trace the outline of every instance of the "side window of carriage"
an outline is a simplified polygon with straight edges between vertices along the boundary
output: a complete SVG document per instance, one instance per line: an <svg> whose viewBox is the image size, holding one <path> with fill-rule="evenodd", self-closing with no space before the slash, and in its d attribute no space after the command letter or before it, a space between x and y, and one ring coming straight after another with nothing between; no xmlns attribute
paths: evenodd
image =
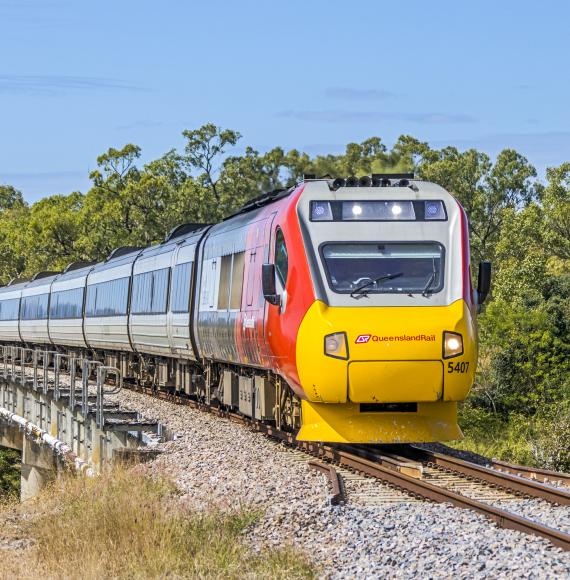
<svg viewBox="0 0 570 580"><path fill-rule="evenodd" d="M282 231L279 227L276 231L275 246L275 267L277 275L282 285L285 286L287 280L288 270L288 254L284 236Z"/></svg>

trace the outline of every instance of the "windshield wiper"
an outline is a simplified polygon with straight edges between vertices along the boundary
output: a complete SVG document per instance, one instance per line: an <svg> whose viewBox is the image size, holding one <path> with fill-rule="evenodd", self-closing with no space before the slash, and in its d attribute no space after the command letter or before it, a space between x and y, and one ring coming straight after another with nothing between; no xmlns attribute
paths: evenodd
<svg viewBox="0 0 570 580"><path fill-rule="evenodd" d="M403 276L403 272L388 274L369 281L355 289L355 290L351 292L350 296L355 299L359 299L363 297L367 297L369 293L365 290L373 285L377 284L384 281L391 280L398 277Z"/></svg>
<svg viewBox="0 0 570 580"><path fill-rule="evenodd" d="M422 292L422 296L426 297L432 293L431 289L433 284L434 284L437 274L436 268L435 265L435 258L432 258L433 262L433 270L427 283Z"/></svg>

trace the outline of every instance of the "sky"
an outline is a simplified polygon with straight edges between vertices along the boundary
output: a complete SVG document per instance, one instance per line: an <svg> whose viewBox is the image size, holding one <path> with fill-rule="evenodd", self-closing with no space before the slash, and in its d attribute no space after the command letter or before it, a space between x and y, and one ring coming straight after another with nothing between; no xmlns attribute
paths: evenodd
<svg viewBox="0 0 570 580"><path fill-rule="evenodd" d="M528 1L386 0L270 0L147 1L0 0L0 182L16 186L31 203L46 195L88 190L98 154L131 142L143 147L143 161L154 159L174 147L183 148L182 130L196 128L207 122L240 131L242 148L249 144L261 152L278 145L317 154L342 152L346 144L378 135L389 146L402 134L410 134L436 147L454 145L462 149L474 147L494 155L507 146L519 150L543 175L545 168L570 160L570 77L568 73L570 4L564 0Z"/></svg>

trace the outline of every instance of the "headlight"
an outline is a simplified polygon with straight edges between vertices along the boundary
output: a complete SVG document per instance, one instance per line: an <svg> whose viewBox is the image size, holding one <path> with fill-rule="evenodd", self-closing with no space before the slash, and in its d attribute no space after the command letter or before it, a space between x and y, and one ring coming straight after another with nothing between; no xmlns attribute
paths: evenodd
<svg viewBox="0 0 570 580"><path fill-rule="evenodd" d="M443 359L455 357L463 354L463 342L461 334L445 331L443 334Z"/></svg>
<svg viewBox="0 0 570 580"><path fill-rule="evenodd" d="M310 205L311 221L333 221L333 215L330 202L326 201L312 201Z"/></svg>
<svg viewBox="0 0 570 580"><path fill-rule="evenodd" d="M324 349L325 355L336 358L347 360L348 358L348 350L347 337L345 332L340 332L325 336L324 345Z"/></svg>
<svg viewBox="0 0 570 580"><path fill-rule="evenodd" d="M437 200L433 201L425 201L425 220L445 220L446 216L445 209L442 201Z"/></svg>

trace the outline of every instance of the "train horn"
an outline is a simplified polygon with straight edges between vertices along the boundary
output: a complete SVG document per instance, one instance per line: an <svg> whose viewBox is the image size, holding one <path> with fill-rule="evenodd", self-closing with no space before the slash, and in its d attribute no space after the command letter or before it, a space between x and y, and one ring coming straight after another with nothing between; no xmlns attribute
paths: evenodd
<svg viewBox="0 0 570 580"><path fill-rule="evenodd" d="M363 176L358 179L358 183L359 187L370 187L372 182L371 178L368 176Z"/></svg>
<svg viewBox="0 0 570 580"><path fill-rule="evenodd" d="M349 187L356 187L358 184L358 180L356 177L352 176L350 177L348 177L346 181L346 186Z"/></svg>
<svg viewBox="0 0 570 580"><path fill-rule="evenodd" d="M332 186L334 190L336 190L341 187L344 187L346 184L345 180L342 178L336 178L333 182Z"/></svg>

